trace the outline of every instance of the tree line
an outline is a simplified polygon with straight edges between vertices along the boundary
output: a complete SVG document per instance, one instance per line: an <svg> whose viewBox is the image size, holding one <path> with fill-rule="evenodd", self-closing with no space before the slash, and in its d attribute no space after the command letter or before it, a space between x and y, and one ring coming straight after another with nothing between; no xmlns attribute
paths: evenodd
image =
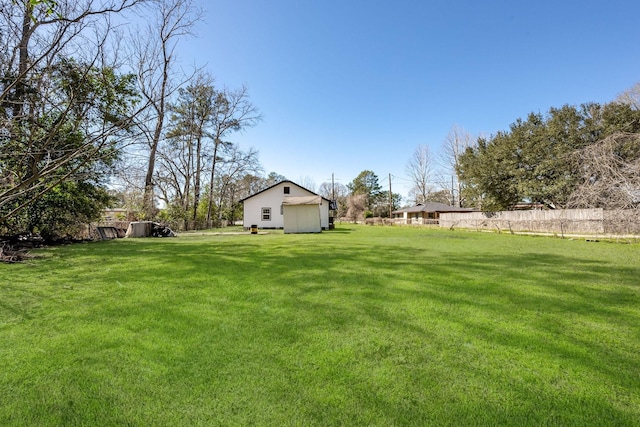
<svg viewBox="0 0 640 427"><path fill-rule="evenodd" d="M434 156L426 145L418 146L407 164L407 172L413 185L410 194L410 201L417 204L429 201L438 201L454 206L471 207L486 211L512 210L527 205L546 209L579 208L634 209L640 208L640 83L618 95L614 101L605 104L587 103L577 106L566 105L551 108L545 113L530 113L525 119L519 118L506 129L490 136L473 137L460 126L454 125L442 144L441 151Z"/></svg>
<svg viewBox="0 0 640 427"><path fill-rule="evenodd" d="M467 148L459 157L456 170L464 186L461 194L467 204L487 211L510 210L524 201L547 209L572 208L591 208L626 209L639 207L640 198L640 111L627 103L614 102L606 104L589 103L578 106L565 106L550 109L546 114L532 113L525 119L519 119L511 125L508 131L499 132L488 138L479 138L476 144Z"/></svg>
<svg viewBox="0 0 640 427"><path fill-rule="evenodd" d="M85 1L0 0L0 65L3 73L0 77L0 234L35 231L48 238L73 234L78 227L98 218L105 207L125 207L130 219L162 219L187 228L211 227L242 218L238 201L285 178L274 172L265 176L255 148L244 150L233 142L233 135L259 123L262 117L257 107L251 102L246 87L232 89L217 85L208 70L197 68L186 75L177 65L179 43L192 36L203 12L190 0L117 0ZM398 208L402 196L383 191L374 172L365 170L347 186L322 184L318 192L338 202L338 217L389 216L389 207ZM310 189L315 191L315 183L304 183Z"/></svg>
<svg viewBox="0 0 640 427"><path fill-rule="evenodd" d="M231 89L217 83L205 68L196 68L186 74L178 65L178 45L193 35L203 13L192 0L0 0L0 233L35 232L52 237L70 234L80 225L96 219L105 207L126 207L134 219L163 219L177 222L186 228L209 227L241 218L238 201L285 178L274 171L265 177L256 148L243 149L233 142L233 135L258 124L263 118L244 87ZM435 201L487 210L509 209L526 200L550 208L575 207L639 207L639 177L640 90L637 85L610 104L589 104L551 108L546 114L534 113L490 137L473 138L463 129L454 125L436 159L425 144L418 147L406 165L413 186L409 195L412 203ZM387 216L402 203L400 195L383 190L376 173L365 169L347 186L323 183L318 191L325 197L339 201L337 216L355 219L370 216Z"/></svg>
<svg viewBox="0 0 640 427"><path fill-rule="evenodd" d="M0 0L0 132L0 235L25 232L38 233L48 239L74 234L83 225L100 218L103 208L125 208L128 220L165 220L187 229L229 224L242 217L239 200L287 178L273 171L265 176L255 148L243 149L233 142L233 135L258 124L263 118L244 87L233 89L217 84L206 68L196 68L187 74L177 65L179 44L191 37L203 13L192 0L86 0L82 1ZM319 193L338 202L338 215L355 217L388 214L388 199L373 171L363 171L349 186L321 184ZM301 182L312 191L317 191L313 182ZM399 194L392 197L395 208L401 203Z"/></svg>
<svg viewBox="0 0 640 427"><path fill-rule="evenodd" d="M160 215L158 205L164 205L163 217L190 223L200 221L212 225L221 220L243 195L269 183L269 177L263 178L256 149L243 150L233 142L232 135L257 124L262 115L251 101L246 88L231 89L214 84L214 78L202 67L186 73L177 65L179 43L191 36L203 13L192 0L86 0L82 1L0 0L0 221L0 233L37 232L48 238L70 234L80 225L97 219L106 206L126 206L136 219L155 219Z"/></svg>

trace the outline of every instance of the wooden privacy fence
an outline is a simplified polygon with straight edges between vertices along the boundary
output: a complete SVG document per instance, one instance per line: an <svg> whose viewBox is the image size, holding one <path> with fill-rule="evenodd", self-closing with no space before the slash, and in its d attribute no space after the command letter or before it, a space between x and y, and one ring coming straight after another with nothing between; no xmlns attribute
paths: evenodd
<svg viewBox="0 0 640 427"><path fill-rule="evenodd" d="M400 225L439 225L439 219L416 218L394 218L389 221L393 224Z"/></svg>
<svg viewBox="0 0 640 427"><path fill-rule="evenodd" d="M597 235L608 234L618 235L623 234L640 235L640 210L607 210L596 208L592 209L544 210L516 211L445 213L440 214L440 227L491 230L518 232L535 232L561 234L593 234Z"/></svg>

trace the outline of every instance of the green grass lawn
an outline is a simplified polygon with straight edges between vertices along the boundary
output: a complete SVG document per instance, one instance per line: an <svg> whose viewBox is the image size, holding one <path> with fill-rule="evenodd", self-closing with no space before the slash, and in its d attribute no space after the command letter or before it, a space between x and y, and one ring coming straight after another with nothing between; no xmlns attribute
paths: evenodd
<svg viewBox="0 0 640 427"><path fill-rule="evenodd" d="M411 425L640 426L640 245L414 228L342 225L333 231L310 235L216 235L186 234L174 239L127 239L37 250L37 258L22 265L0 264L0 426L128 425L143 426L209 425L392 426Z"/></svg>

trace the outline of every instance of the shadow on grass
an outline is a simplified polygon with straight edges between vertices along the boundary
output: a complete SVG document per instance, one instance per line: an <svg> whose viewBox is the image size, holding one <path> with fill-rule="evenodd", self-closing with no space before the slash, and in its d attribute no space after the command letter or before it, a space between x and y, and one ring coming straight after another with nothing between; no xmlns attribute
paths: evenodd
<svg viewBox="0 0 640 427"><path fill-rule="evenodd" d="M70 314L75 323L114 333L123 357L143 367L156 367L168 377L165 383L144 382L128 386L135 395L151 384L174 398L162 402L188 419L197 415L179 412L181 402L203 401L202 410L211 410L208 395L215 389L217 415L234 423L261 423L238 407L246 403L254 414L271 407L270 422L298 420L298 424L446 424L454 419L463 424L611 424L628 425L638 416L639 350L638 267L558 250L541 251L535 244L504 248L493 247L465 234L423 234L399 243L393 235L351 241L348 228L332 240L329 233L317 236L251 236L152 243L137 241L107 243L88 251L70 249L85 261L57 260L66 271L48 279L48 286L59 289L73 279L75 287L62 302L91 308ZM89 335L73 344L100 353L99 341ZM127 363L121 368L131 377L150 375ZM19 317L18 296L4 308ZM59 340L52 351L65 353L65 340Z"/></svg>
<svg viewBox="0 0 640 427"><path fill-rule="evenodd" d="M355 230L354 229L347 226L342 225L336 227L332 230L327 231L326 233L329 234L346 234L351 233Z"/></svg>
<svg viewBox="0 0 640 427"><path fill-rule="evenodd" d="M421 396L429 384L441 393L456 395L463 386L476 393L485 388L495 399L495 416L512 420L551 421L541 414L560 411L562 406L578 410L566 412L559 421L580 423L604 418L625 423L633 415L627 406L609 401L609 393L626 394L638 385L638 344L633 344L640 322L639 312L628 308L637 303L640 269L577 256L534 252L442 254L408 250L403 245L372 245L362 242L323 249L321 241L308 242L296 239L295 244L285 238L269 244L244 242L222 245L181 245L179 254L172 248L155 248L155 256L168 256L166 262L180 274L202 274L202 280L190 283L190 288L221 286L224 304L216 307L229 316L245 313L235 320L254 331L253 341L265 337L283 346L324 344L316 351L336 364L323 378L330 383L343 376L351 386L338 392L342 396L353 393L357 401L375 413L379 401L386 401L387 421L397 420L396 402L402 395ZM392 375L415 385L390 397L384 389L386 379L372 380L371 374L382 365ZM314 378L306 378L298 390L324 411L331 411L321 392L303 391ZM406 420L426 419L416 400ZM469 396L468 422L483 403ZM441 383L431 384L428 374L454 383L450 389ZM288 355L279 362L284 367L295 363L295 356ZM430 363L441 358L442 371L429 368ZM417 380L404 371L407 365L420 374ZM340 364L340 352L346 352L351 360ZM333 343L317 338L327 335L333 337ZM505 407L500 398L513 401ZM590 409L584 410L585 399Z"/></svg>
<svg viewBox="0 0 640 427"><path fill-rule="evenodd" d="M334 276L335 287L310 287L307 283L326 281L330 278L321 273L312 280L304 269L297 275L289 275L292 285L307 290L291 297L303 310L317 313L318 317L331 320L335 326L370 327L380 332L377 338L390 346L385 357L391 361L405 350L401 342L412 342L408 358L418 365L442 354L447 355L446 370L457 373L454 381L470 383L468 392L497 394L518 403L508 411L523 411L521 420L526 421L534 413L538 413L540 422L551 421L541 414L574 408L576 412L569 411L561 421L578 424L605 420L627 423L637 414L633 404L625 404L639 384L637 373L639 366L636 340L640 318L638 311L628 309L638 304L637 279L640 275L638 268L616 268L616 281L612 283L611 269L606 263L559 255L517 254L506 255L497 260L494 256L458 255L455 260L431 259L421 265L422 257L404 255L401 261L338 253L323 266L329 276ZM331 266L348 256L354 265L352 273L348 263L337 269ZM414 282L407 284L406 271L413 271ZM501 421L512 423L519 418L512 414ZM616 403L609 399L615 394L626 396ZM485 407L479 402L475 402L470 413ZM362 399L370 399L370 394L362 390ZM317 291L317 298L308 298L311 291ZM327 299L328 291L340 296ZM400 344L394 334L403 335ZM584 411L585 398L590 409ZM365 374L360 381L367 383Z"/></svg>

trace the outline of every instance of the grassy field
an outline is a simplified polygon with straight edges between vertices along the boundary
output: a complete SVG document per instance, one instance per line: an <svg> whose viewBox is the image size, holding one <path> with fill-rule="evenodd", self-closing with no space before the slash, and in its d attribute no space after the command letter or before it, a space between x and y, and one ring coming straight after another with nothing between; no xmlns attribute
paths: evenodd
<svg viewBox="0 0 640 427"><path fill-rule="evenodd" d="M0 426L117 425L150 426L203 425L289 425L312 426L493 425L640 426L640 245L414 228L341 225L336 230L315 235L285 235L279 232L262 235L183 235L174 239L127 239L37 250L37 258L23 265L0 265Z"/></svg>

